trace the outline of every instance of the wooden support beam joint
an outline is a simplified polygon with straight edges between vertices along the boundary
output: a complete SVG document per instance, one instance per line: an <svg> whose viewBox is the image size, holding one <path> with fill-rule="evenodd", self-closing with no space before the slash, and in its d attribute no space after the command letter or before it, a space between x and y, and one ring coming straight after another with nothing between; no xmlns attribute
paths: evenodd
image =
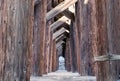
<svg viewBox="0 0 120 81"><path fill-rule="evenodd" d="M49 20L57 15L65 10L69 7L76 3L78 1L76 0L66 0L64 1L58 5L46 14L46 20Z"/></svg>
<svg viewBox="0 0 120 81"><path fill-rule="evenodd" d="M94 61L96 62L107 61L116 61L120 60L120 55L113 55L109 54L109 55L98 56L94 57Z"/></svg>

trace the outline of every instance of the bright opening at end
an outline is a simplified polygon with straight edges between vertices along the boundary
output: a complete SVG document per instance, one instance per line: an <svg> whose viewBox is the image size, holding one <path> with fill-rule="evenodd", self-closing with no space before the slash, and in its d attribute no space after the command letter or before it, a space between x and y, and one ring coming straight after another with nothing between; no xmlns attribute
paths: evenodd
<svg viewBox="0 0 120 81"><path fill-rule="evenodd" d="M65 70L65 58L62 56L60 56L59 59L59 65L58 70Z"/></svg>

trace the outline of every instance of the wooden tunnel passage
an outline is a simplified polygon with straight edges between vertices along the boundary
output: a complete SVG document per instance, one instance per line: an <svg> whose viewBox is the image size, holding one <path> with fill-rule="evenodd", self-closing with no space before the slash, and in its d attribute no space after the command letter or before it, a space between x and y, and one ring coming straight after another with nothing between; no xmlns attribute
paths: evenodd
<svg viewBox="0 0 120 81"><path fill-rule="evenodd" d="M78 72L82 76L96 76L96 81L117 81L120 77L120 0L0 0L0 81L30 81L30 76L42 76L51 72L54 72L58 70L59 62L59 56L63 56L65 59L65 69L70 72Z"/></svg>

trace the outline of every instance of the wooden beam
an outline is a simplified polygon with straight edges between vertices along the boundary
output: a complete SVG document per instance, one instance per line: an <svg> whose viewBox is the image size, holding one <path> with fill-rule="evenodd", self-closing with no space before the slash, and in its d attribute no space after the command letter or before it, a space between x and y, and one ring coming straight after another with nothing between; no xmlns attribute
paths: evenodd
<svg viewBox="0 0 120 81"><path fill-rule="evenodd" d="M56 42L57 41L53 40L53 47L52 60L52 72L55 72L57 69L57 59L56 46Z"/></svg>
<svg viewBox="0 0 120 81"><path fill-rule="evenodd" d="M57 47L61 46L61 44L66 43L64 41L60 41L60 42L56 44L56 48L59 48Z"/></svg>
<svg viewBox="0 0 120 81"><path fill-rule="evenodd" d="M63 10L63 14L68 18L72 20L76 19L75 18L74 13L73 13L69 10L68 9L64 11Z"/></svg>
<svg viewBox="0 0 120 81"><path fill-rule="evenodd" d="M64 34L60 35L60 36L56 38L56 43L57 43L62 40L66 38L67 36Z"/></svg>
<svg viewBox="0 0 120 81"><path fill-rule="evenodd" d="M120 55L114 54L113 55L109 54L108 55L98 56L94 57L94 61L96 62L107 61L115 61L120 60Z"/></svg>
<svg viewBox="0 0 120 81"><path fill-rule="evenodd" d="M34 7L33 0L27 0L23 1L19 0L5 0L7 1L0 0L0 81L30 81L31 71L32 59L32 55L33 51L32 50L33 28L33 23L34 11Z"/></svg>
<svg viewBox="0 0 120 81"><path fill-rule="evenodd" d="M70 38L66 39L66 44L65 57L66 61L65 59L65 66L67 71L71 71L72 70L71 63L72 65L71 61L71 57L70 59L71 55L70 43L70 39L68 39Z"/></svg>
<svg viewBox="0 0 120 81"><path fill-rule="evenodd" d="M34 20L35 18L34 23L34 34L33 38L34 36L33 43L34 47L33 48L34 60L35 58L33 65L35 69L34 70L34 74L36 74L38 76L42 76L45 70L45 64L44 66L45 62L44 64L45 60L44 62L45 52L44 53L45 49L45 43L46 33L45 35L46 31L46 17L45 19L46 14L46 10L47 0L41 0L41 2L36 6L34 14Z"/></svg>
<svg viewBox="0 0 120 81"><path fill-rule="evenodd" d="M66 32L69 33L69 31L64 28L61 28L61 29L54 33L53 35L53 39L54 39L62 34Z"/></svg>
<svg viewBox="0 0 120 81"><path fill-rule="evenodd" d="M65 10L69 7L77 2L77 0L65 0L65 1L61 3L57 6L47 13L46 18L46 20L49 20L57 15Z"/></svg>
<svg viewBox="0 0 120 81"><path fill-rule="evenodd" d="M52 32L54 30L63 24L65 23L66 24L70 25L69 21L70 23L70 19L64 16L62 17L51 25L50 26Z"/></svg>

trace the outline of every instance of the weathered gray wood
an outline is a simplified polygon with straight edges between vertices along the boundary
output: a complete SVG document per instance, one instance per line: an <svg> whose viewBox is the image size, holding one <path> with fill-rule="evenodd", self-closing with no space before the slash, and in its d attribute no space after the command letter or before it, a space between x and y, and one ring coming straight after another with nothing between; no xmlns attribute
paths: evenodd
<svg viewBox="0 0 120 81"><path fill-rule="evenodd" d="M57 41L53 40L53 49L52 58L53 56L52 63L52 70L54 73L57 69L57 60L59 59L57 59L56 46L56 42Z"/></svg>
<svg viewBox="0 0 120 81"><path fill-rule="evenodd" d="M62 44L66 42L63 41L61 41L56 44L56 48L57 48Z"/></svg>
<svg viewBox="0 0 120 81"><path fill-rule="evenodd" d="M46 3L47 5L47 0L41 0L39 4L35 6L34 14L35 18L34 29L34 38L35 36L34 41L34 52L32 52L36 55L35 58L36 56L35 60L35 64L34 62L35 66L35 73L37 76L41 76L44 72L45 74L44 70L45 72L45 64L44 66L45 62L44 59L45 55L44 57L45 51L44 53L45 47L45 40L46 26L46 17L45 19L47 10L47 6Z"/></svg>
<svg viewBox="0 0 120 81"><path fill-rule="evenodd" d="M32 44L32 40L33 20L34 4L33 0L0 0L0 81L30 81L31 70L31 66L32 60L31 62Z"/></svg>
<svg viewBox="0 0 120 81"><path fill-rule="evenodd" d="M93 49L94 49L93 52L95 55L96 56L100 56L110 54L119 54L119 52L115 50L119 48L119 45L117 48L118 41L117 44L115 45L113 45L117 42L114 41L116 41L118 37L113 38L115 37L113 36L117 36L119 35L115 33L116 28L120 27L119 26L119 22L116 22L120 19L120 15L118 15L118 12L120 8L118 3L120 3L120 1L109 0L105 0L97 1L97 0L94 2L95 1L91 2L95 5L93 7L94 12L93 13L94 17L91 19L95 22L91 22L95 25L93 27L92 25L93 37L93 46L94 44ZM116 68L117 67L116 62L110 61L106 62L106 61L104 62L97 62L97 67L98 67L96 72L97 80L100 81L116 81L119 74L117 76L117 72L118 72ZM117 28L117 32L119 31ZM117 21L115 20L118 19Z"/></svg>
<svg viewBox="0 0 120 81"><path fill-rule="evenodd" d="M70 19L64 16L62 17L52 24L50 25L51 31L55 30L56 29L60 26L64 24L65 23L69 25L70 23L69 24Z"/></svg>
<svg viewBox="0 0 120 81"><path fill-rule="evenodd" d="M120 60L120 55L112 54L114 55L107 54L109 55L98 56L94 57L94 61L96 62L96 61L100 62L101 61L116 61Z"/></svg>
<svg viewBox="0 0 120 81"><path fill-rule="evenodd" d="M68 37L64 35L66 34L64 34L60 35L60 36L56 38L56 43L57 43L62 40Z"/></svg>
<svg viewBox="0 0 120 81"><path fill-rule="evenodd" d="M49 20L57 15L65 10L69 7L77 2L77 0L71 0L73 1L69 0L65 0L65 1L61 3L57 6L47 13L46 18L46 20Z"/></svg>
<svg viewBox="0 0 120 81"><path fill-rule="evenodd" d="M80 45L77 47L81 49L79 49L80 51L80 70L79 70L81 75L86 75L84 76L90 75L94 75L94 70L93 57L93 53L94 55L93 50L95 49L92 49L92 27L94 26L93 24L94 20L91 19L94 17L93 14L94 10L93 12L94 8L93 10L94 5L92 4L96 1L92 0L89 0L89 3L85 4L84 5L84 0L79 0L77 4L77 8L76 10L77 14L76 12L76 18L75 16L76 20L78 29L77 33L78 31L78 40L79 40L78 44Z"/></svg>
<svg viewBox="0 0 120 81"><path fill-rule="evenodd" d="M69 33L69 31L64 28L61 28L61 29L54 33L53 35L53 39L54 39L62 34L66 32Z"/></svg>

